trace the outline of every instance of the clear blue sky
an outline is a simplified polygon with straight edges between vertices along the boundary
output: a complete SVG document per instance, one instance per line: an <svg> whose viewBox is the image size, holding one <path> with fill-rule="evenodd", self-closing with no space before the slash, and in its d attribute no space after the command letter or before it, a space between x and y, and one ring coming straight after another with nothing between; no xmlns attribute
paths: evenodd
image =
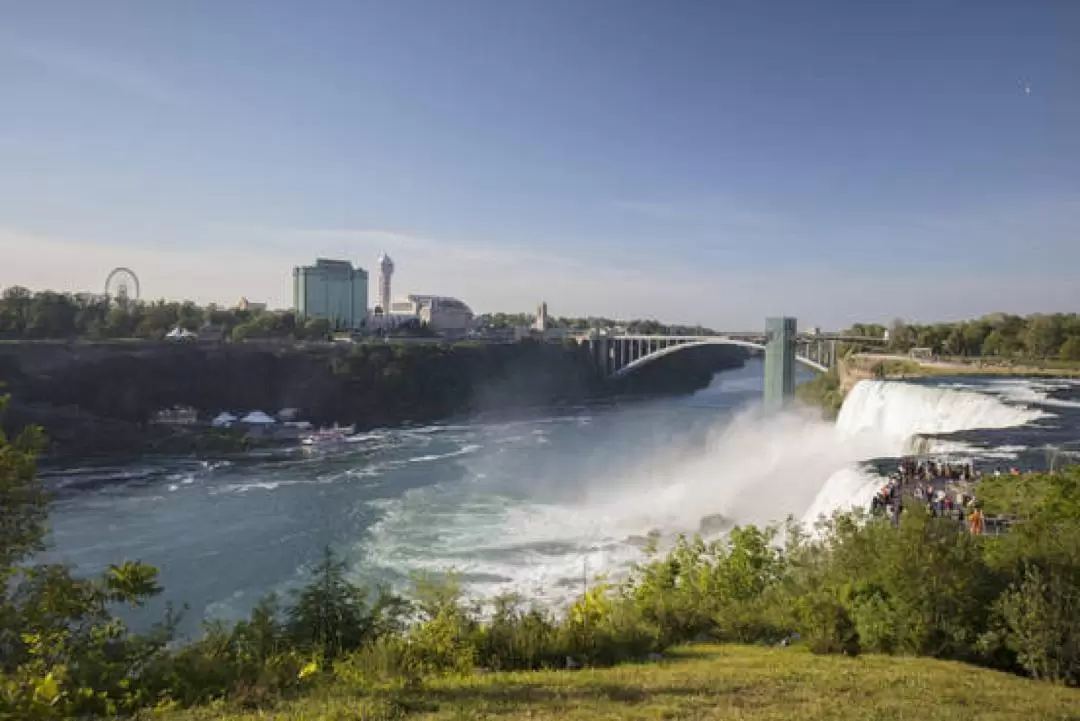
<svg viewBox="0 0 1080 721"><path fill-rule="evenodd" d="M231 302L241 295L287 305L289 268L324 253L370 267L383 248L397 261L396 292L447 292L482 310L529 310L543 297L554 313L647 316L726 327L759 326L765 314L782 312L831 328L856 319L945 319L995 311L1080 311L1080 2L995 0L903 2L544 0L254 0L151 2L135 0L0 0L0 285L97 289L112 265L134 265L148 295Z"/></svg>

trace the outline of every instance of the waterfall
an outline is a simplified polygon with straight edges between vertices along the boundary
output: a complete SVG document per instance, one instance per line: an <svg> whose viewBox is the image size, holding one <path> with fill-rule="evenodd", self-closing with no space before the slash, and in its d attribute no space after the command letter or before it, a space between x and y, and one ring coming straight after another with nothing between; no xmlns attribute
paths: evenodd
<svg viewBox="0 0 1080 721"><path fill-rule="evenodd" d="M918 434L938 434L977 429L995 429L1021 426L1049 415L1042 411L1018 405L1009 405L992 396L972 391L931 387L892 381L864 381L859 382L846 397L836 422L838 433L848 437L869 431L879 433L900 443L897 453L903 453L903 446Z"/></svg>
<svg viewBox="0 0 1080 721"><path fill-rule="evenodd" d="M1009 405L993 396L968 390L959 390L892 381L863 380L853 387L845 399L835 425L836 440L843 445L856 445L863 449L873 448L876 456L899 456L912 452L915 439L922 435L942 434L968 430L1018 427L1049 416L1047 412L1021 405ZM834 511L866 506L884 480L875 474L849 467L833 472L803 515L804 522L811 523L821 515L829 515ZM923 443L923 449L934 446Z"/></svg>

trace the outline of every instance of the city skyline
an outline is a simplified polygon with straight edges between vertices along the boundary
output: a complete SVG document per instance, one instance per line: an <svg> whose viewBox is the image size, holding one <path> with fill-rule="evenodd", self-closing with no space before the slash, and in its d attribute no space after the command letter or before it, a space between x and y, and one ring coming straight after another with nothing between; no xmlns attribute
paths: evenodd
<svg viewBox="0 0 1080 721"><path fill-rule="evenodd" d="M289 270L319 257L346 259L372 272L382 250L396 260L395 289L459 297L478 311L528 312L546 298L558 315L656 318L720 328L757 327L766 315L791 314L804 325L841 328L855 321L951 320L1002 311L1021 314L1078 310L1080 291L1070 276L1080 257L1080 75L1080 5L1060 3L918 2L883 7L859 2L689 3L676 9L645 2L405 2L361 4L330 0L317 12L285 0L248 4L186 3L169 9L123 0L83 2L12 3L0 32L0 76L11 109L0 120L0 286L96 291L112 266L129 265L141 275L144 296L233 304L240 297L290 306Z"/></svg>

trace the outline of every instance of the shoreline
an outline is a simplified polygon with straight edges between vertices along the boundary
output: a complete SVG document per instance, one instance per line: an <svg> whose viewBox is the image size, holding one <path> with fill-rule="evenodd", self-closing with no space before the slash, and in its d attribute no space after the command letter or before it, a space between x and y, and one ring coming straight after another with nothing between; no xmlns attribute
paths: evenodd
<svg viewBox="0 0 1080 721"><path fill-rule="evenodd" d="M221 429L205 426L154 424L145 427L123 424L131 433L121 448L92 449L67 442L59 449L51 445L39 455L39 466L51 470L68 467L74 462L107 465L148 458L193 458L206 461L233 460L252 451L285 451L299 447L299 437L271 437L248 436L234 429ZM608 395L572 401L559 401L481 410L432 418L407 420L385 424L356 424L356 433L396 431L445 425L512 422L544 415L605 408L685 395L679 391ZM119 423L113 419L96 419L89 424L101 424L101 433L115 433ZM46 420L31 423L44 428L46 437L50 441ZM92 443L98 436L87 436L87 442Z"/></svg>
<svg viewBox="0 0 1080 721"><path fill-rule="evenodd" d="M685 395L707 387L717 371L742 367L746 354L739 348L693 350L645 368L627 379L606 378L583 347L522 341L514 344L471 344L363 345L314 349L299 346L268 349L247 344L114 346L49 344L0 346L0 381L11 401L0 424L11 435L28 426L42 427L48 440L45 456L76 458L134 454L179 455L242 450L275 438L246 440L245 433L213 431L204 425L171 427L153 422L158 413L174 407L192 411L204 422L222 411L246 412L252 409L295 409L295 416L316 426L353 425L359 430L441 422L482 412L530 412L605 399Z"/></svg>

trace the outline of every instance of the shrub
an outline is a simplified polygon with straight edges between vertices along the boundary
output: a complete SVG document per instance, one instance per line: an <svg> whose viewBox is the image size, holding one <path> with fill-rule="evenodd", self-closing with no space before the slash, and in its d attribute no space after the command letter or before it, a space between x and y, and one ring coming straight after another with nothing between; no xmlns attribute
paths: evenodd
<svg viewBox="0 0 1080 721"><path fill-rule="evenodd" d="M478 608L465 608L460 584L454 575L440 581L422 577L415 580L416 608L418 612L418 623L408 630L410 663L423 672L430 673L467 672L475 668L477 658L476 635L479 631Z"/></svg>
<svg viewBox="0 0 1080 721"><path fill-rule="evenodd" d="M382 635L399 632L404 628L409 606L404 600L384 590L378 592L373 602L369 602L368 590L345 579L346 565L327 547L319 564L314 568L312 581L295 595L295 602L288 608L286 630L291 644L297 648L331 659L358 648Z"/></svg>
<svg viewBox="0 0 1080 721"><path fill-rule="evenodd" d="M735 527L726 539L706 543L700 537L691 541L681 536L668 556L635 568L624 594L634 602L643 620L656 628L659 643L664 646L706 635L716 639L747 642L774 638L780 634L771 618L764 597L782 577L784 570L784 556L774 545L776 529L741 528Z"/></svg>
<svg viewBox="0 0 1080 721"><path fill-rule="evenodd" d="M1050 568L1045 570L1029 565L1020 582L1011 586L998 600L997 607L1002 626L1000 632L1007 647L1014 651L1021 666L1036 678L1074 684L1080 682L1080 585L1073 569Z"/></svg>
<svg viewBox="0 0 1080 721"><path fill-rule="evenodd" d="M560 645L558 622L549 614L537 609L524 610L520 597L511 595L497 598L494 603L494 611L489 622L481 627L476 638L478 663L483 667L495 670L510 670L550 668L557 667L565 656L565 650Z"/></svg>

